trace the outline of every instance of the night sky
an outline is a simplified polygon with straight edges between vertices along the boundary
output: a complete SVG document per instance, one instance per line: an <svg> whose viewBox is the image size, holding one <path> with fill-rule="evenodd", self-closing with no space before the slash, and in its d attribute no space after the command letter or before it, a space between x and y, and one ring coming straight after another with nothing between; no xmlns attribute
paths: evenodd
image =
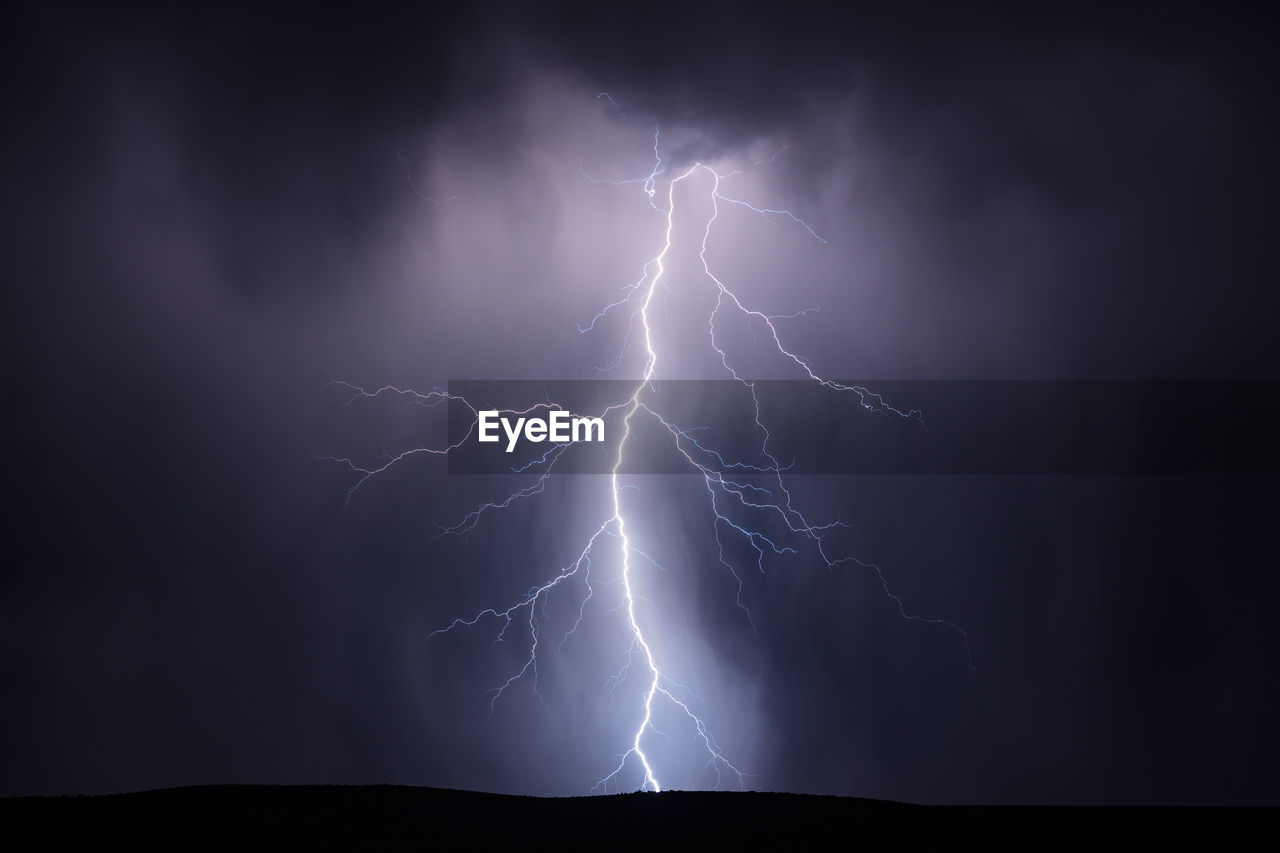
<svg viewBox="0 0 1280 853"><path fill-rule="evenodd" d="M588 181L643 177L652 167L653 126L662 125L671 163L747 164L781 154L736 179L744 198L801 215L827 243L786 220L728 211L712 256L719 271L772 314L821 307L781 327L826 376L875 380L1278 380L1275 66L1267 28L1241 11L1073 4L1029 19L980 6L938 14L928 6L673 4L487 4L458 8L106 10L27 4L5 14L3 169L6 545L0 584L0 794L97 793L208 783L394 783L546 795L583 794L615 764L634 730L636 678L608 688L627 651L604 608L591 609L582 635L538 661L544 704L522 680L490 708L485 692L520 669L521 621L496 645L497 623L427 639L454 618L514 601L571 559L595 526L602 477L554 477L544 494L487 517L467 539L436 535L503 483L447 473L441 459L412 458L347 494L353 475L326 455L368 459L438 438L443 414L345 404L329 380L427 389L460 379L586 378L617 354L624 326L577 334L661 246L662 222L638 186ZM646 574L656 634L748 788L947 803L1274 804L1280 799L1275 476L888 475L796 478L796 496L819 515L845 519L839 550L876 564L909 612L962 625L971 646L947 626L903 619L875 573L850 564L831 571L804 553L755 571L749 549L736 548L757 630L743 619L689 478L646 484L650 539L667 570ZM673 272L668 338L692 379L705 375L697 323L682 324L681 300L698 286L687 265ZM688 731L653 736L676 787L714 787ZM578 588L550 605L553 647L582 599ZM634 771L609 790L640 787ZM691 242L672 258L697 261Z"/></svg>

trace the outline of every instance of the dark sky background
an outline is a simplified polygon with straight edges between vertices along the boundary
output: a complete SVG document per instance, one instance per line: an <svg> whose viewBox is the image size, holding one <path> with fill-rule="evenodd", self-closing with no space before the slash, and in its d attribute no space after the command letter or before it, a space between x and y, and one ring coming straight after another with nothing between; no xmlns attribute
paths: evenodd
<svg viewBox="0 0 1280 853"><path fill-rule="evenodd" d="M1070 6L1029 19L985 7L939 13L925 5L866 10L791 3L756 9L727 4L503 5L410 12L366 3L348 9L127 11L27 5L6 12L3 202L8 533L0 585L0 794L111 792L200 783L399 783L538 794L585 793L630 738L626 687L611 700L605 680L621 661L603 616L543 667L548 708L519 684L489 713L482 691L508 677L519 651L487 629L426 641L431 629L514 597L564 563L591 527L598 483L568 477L463 539L436 539L432 520L454 520L494 484L445 475L442 463L417 459L345 496L352 477L318 457L410 446L433 426L319 390L329 378L427 388L460 378L581 377L616 353L618 337L583 338L573 330L635 278L662 225L637 189L590 183L579 172L631 178L648 172L655 121L696 156L749 161L788 146L775 162L740 179L752 200L799 211L829 242L740 213L728 216L716 263L769 311L822 307L789 329L828 376L876 379L1278 379L1275 64L1266 26L1235 9ZM785 560L746 580L759 631L753 635L710 553L695 498L679 491L655 505L654 548L668 547L668 572L654 590L674 665L702 697L708 722L756 788L943 803L1276 803L1280 798L1275 477L888 476L802 480L797 495L851 522L843 551L877 563L910 610L965 626L976 669L954 631L903 620L872 573ZM692 768L684 786L711 785Z"/></svg>

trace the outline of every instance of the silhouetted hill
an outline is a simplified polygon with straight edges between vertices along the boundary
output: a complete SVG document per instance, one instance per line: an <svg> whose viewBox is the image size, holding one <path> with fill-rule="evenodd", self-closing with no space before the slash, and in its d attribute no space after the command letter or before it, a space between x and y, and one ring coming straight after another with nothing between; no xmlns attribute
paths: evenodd
<svg viewBox="0 0 1280 853"><path fill-rule="evenodd" d="M204 786L98 796L27 797L0 799L0 841L6 849L63 848L72 843L92 841L130 849L243 849L247 847L326 849L491 849L499 845L522 844L561 849L605 849L646 845L683 848L704 841L720 850L729 845L772 846L815 845L828 838L842 846L1014 847L1024 849L1061 847L1150 846L1153 842L1174 841L1200 848L1277 847L1277 808L1062 807L924 806L853 798L765 793L674 792L552 799L397 786Z"/></svg>

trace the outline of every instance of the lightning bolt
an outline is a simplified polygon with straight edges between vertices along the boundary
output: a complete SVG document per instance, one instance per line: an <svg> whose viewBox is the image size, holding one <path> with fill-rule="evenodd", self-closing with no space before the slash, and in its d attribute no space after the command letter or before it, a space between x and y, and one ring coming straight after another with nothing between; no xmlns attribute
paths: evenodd
<svg viewBox="0 0 1280 853"><path fill-rule="evenodd" d="M585 590L574 624L560 637L559 648L575 635L599 586L620 585L620 603L613 611L625 611L626 662L608 681L611 692L637 668L643 671L644 689L634 730L611 770L596 779L593 793L616 788L629 765L639 765L641 790L664 790L645 743L660 732L654 724L655 703L664 702L689 721L718 787L726 773L742 788L748 775L725 756L704 720L692 706L697 694L666 674L637 610L642 597L638 575L644 564L663 571L663 564L637 547L630 532L639 522L627 514L623 492L630 488L621 475L637 419L650 419L669 435L672 445L704 482L719 562L737 584L737 604L754 630L756 622L743 598L743 578L727 556L724 536L736 536L756 553L756 568L763 573L767 556L795 555L806 541L830 570L849 563L872 571L903 619L948 627L962 637L971 670L973 665L968 635L953 622L910 614L877 564L828 553L825 537L830 531L850 526L839 519L817 523L796 507L783 475L789 466L781 464L770 447L771 434L761 419L756 386L735 367L719 329L725 315L734 313L763 331L774 353L802 377L837 394L854 395L865 410L905 421L923 421L919 411L897 409L867 388L839 383L816 373L810 362L785 345L777 323L818 310L809 308L787 315L770 315L750 306L712 270L707 249L723 205L740 207L768 220L784 220L805 231L817 244L827 243L808 223L788 210L757 206L722 192L722 183L743 170L720 172L701 160L674 170L661 154L661 128L655 128L653 139L654 164L647 175L624 181L593 176L580 166L581 176L592 182L616 186L639 185L653 211L665 217L664 245L643 266L639 277L577 331L590 334L613 311L627 312L625 333L616 359L595 371L602 374L621 367L633 349L643 348L644 365L629 397L605 408L600 414L622 412L622 432L609 476L610 510L569 564L504 607L490 607L437 629L430 637L477 626L484 619L499 623L495 643L504 641L517 620L527 625L529 640L523 665L488 692L490 716L508 687L527 678L539 700L538 675L547 600L554 591L579 580ZM699 255L704 279L714 288L715 301L705 321L709 342L726 374L750 392L762 464L730 460L697 436L701 429L672 423L649 398L660 361L650 316L659 289L670 295L664 276L677 222L676 188L697 176L706 179L711 212L702 230ZM494 501L480 504L455 523L439 527L440 534L470 536L485 515L541 493L568 445L558 444L513 472L537 472L532 482ZM438 388L425 394L388 385L371 391L336 379L328 384L348 394L344 405L391 395L409 406L432 407L455 401L478 413L472 403ZM420 454L446 456L469 440L477 425L474 421L461 439L438 448L416 447L363 466L346 457L324 457L349 468L356 477L346 499L369 480L410 457ZM616 540L621 572L603 580L591 572L605 539ZM772 518L786 533L770 536L764 525L746 520ZM510 414L525 414L554 405L548 400ZM752 168L772 163L785 148L754 163ZM606 92L596 96L619 108ZM767 478L767 487L745 480ZM658 190L666 176L666 193Z"/></svg>

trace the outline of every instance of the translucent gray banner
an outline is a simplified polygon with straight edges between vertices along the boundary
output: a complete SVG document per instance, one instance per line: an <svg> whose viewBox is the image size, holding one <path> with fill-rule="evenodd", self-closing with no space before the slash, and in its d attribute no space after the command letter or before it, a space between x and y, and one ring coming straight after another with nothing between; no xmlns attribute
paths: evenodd
<svg viewBox="0 0 1280 853"><path fill-rule="evenodd" d="M1280 381L841 381L837 389L806 381L655 381L644 386L629 380L562 380L528 381L456 380L449 383L450 474L611 474L689 474L701 470L750 477L781 469L790 474L916 474L1233 475L1274 474L1280 470L1274 435L1280 401Z"/></svg>

